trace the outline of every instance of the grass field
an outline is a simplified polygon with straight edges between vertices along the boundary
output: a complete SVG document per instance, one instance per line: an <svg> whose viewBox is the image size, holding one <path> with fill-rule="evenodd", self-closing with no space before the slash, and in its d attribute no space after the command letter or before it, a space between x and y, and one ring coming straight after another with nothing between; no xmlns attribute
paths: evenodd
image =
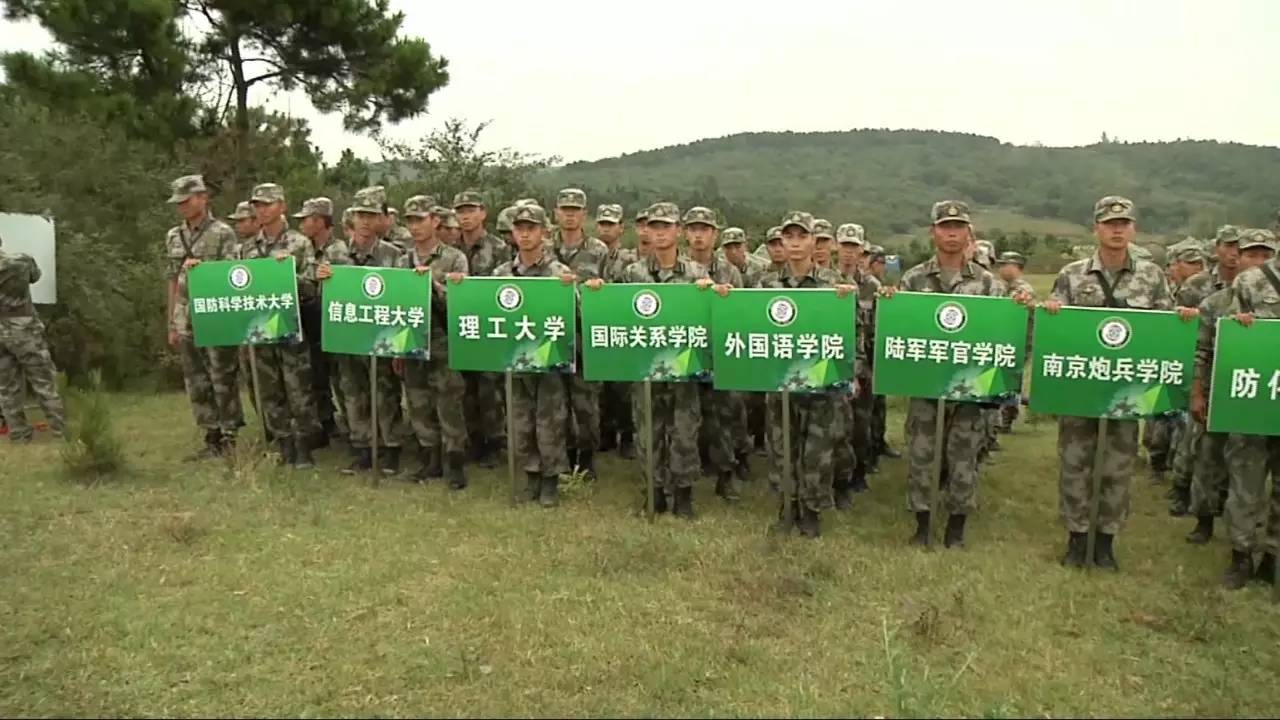
<svg viewBox="0 0 1280 720"><path fill-rule="evenodd" d="M914 524L905 510L904 461L889 461L849 514L826 513L822 539L778 538L768 532L775 502L759 478L748 487L742 507L724 507L704 482L695 492L700 518L692 524L664 516L652 525L637 516L639 477L635 467L606 454L596 485L570 485L558 510L511 506L504 473L472 471L473 486L461 493L394 480L379 487L337 474L340 452L321 452L322 469L306 473L277 470L247 447L238 463L183 464L179 458L198 444L184 397L173 395L116 396L116 423L133 456L128 476L88 487L62 478L54 443L0 448L0 649L0 714L11 715L580 716L584 715L1181 716L1275 715L1280 616L1263 585L1232 594L1218 587L1229 549L1223 539L1195 548L1182 541L1192 521L1167 517L1162 489L1135 477L1133 515L1118 543L1119 575L1064 570L1056 562L1065 540L1057 516L1053 423L1021 424L985 470L966 550L930 552L905 546ZM890 434L900 446L901 420L895 413Z"/></svg>

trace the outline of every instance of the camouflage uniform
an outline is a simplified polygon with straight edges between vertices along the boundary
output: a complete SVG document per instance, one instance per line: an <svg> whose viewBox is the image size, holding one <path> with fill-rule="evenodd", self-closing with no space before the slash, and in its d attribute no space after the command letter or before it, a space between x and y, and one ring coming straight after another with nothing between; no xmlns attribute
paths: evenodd
<svg viewBox="0 0 1280 720"><path fill-rule="evenodd" d="M4 251L0 239L0 411L7 422L11 442L31 440L33 432L24 410L24 384L28 385L39 401L51 429L59 435L66 429L65 411L57 390L54 365L45 341L43 324L35 311L30 294L30 285L40 280L41 272L35 260L26 254L10 254Z"/></svg>
<svg viewBox="0 0 1280 720"><path fill-rule="evenodd" d="M407 228L396 223L393 223L383 240L393 245L402 252L413 245L413 240L410 232Z"/></svg>
<svg viewBox="0 0 1280 720"><path fill-rule="evenodd" d="M308 346L314 400L318 420L325 433L335 432L337 421L344 413L339 410L343 397L339 385L339 355L322 352L322 318L321 299L318 294L310 301L301 304L300 313L304 338ZM331 236L324 247L316 249L314 241L309 239L313 259L317 267L323 264L332 264L349 253L346 241ZM306 200L301 210L292 216L300 220L315 215L333 219L333 202L325 196ZM345 428L345 417L341 421Z"/></svg>
<svg viewBox="0 0 1280 720"><path fill-rule="evenodd" d="M1189 454L1191 442L1198 442L1204 428L1197 428L1185 411L1147 419L1144 426L1142 440L1157 482L1161 480L1165 472L1172 470L1174 474L1172 493L1187 496L1193 476L1193 463ZM1181 284L1171 285L1170 289L1177 307L1197 307L1208 296L1207 287L1202 280L1192 284L1190 278ZM1166 251L1167 264L1171 266L1178 260L1204 262L1205 258L1197 241L1192 240L1172 244Z"/></svg>
<svg viewBox="0 0 1280 720"><path fill-rule="evenodd" d="M753 448L764 451L767 432L765 425L765 396L760 393L736 393L740 406L737 427L746 429L745 434L740 433L735 437L740 473L745 473L748 469L746 457ZM771 268L771 262L754 254L748 254L743 266L734 265L742 277L742 288L757 288L761 279ZM721 236L721 256L725 247L734 244L747 242L745 231L735 227L725 228Z"/></svg>
<svg viewBox="0 0 1280 720"><path fill-rule="evenodd" d="M1193 420L1186 445L1190 446L1187 452L1193 465L1192 481L1188 490L1189 498L1183 498L1184 505L1189 501L1189 507L1184 508L1198 517L1212 517L1221 515L1228 485L1226 451L1227 433L1206 432L1204 425ZM1226 317L1235 298L1232 288L1223 286L1217 289L1199 304L1200 318L1196 356L1196 376L1203 380L1206 397L1209 389L1218 318Z"/></svg>
<svg viewBox="0 0 1280 720"><path fill-rule="evenodd" d="M855 397L844 398L843 405L847 408L844 412L848 440L837 447L843 455L837 462L836 483L847 482L850 489L860 491L867 489L866 475L870 468L873 453L872 436L874 401L872 377L875 340L875 304L881 285L878 279L856 267L846 271L840 270L840 281L858 288L856 319L859 394ZM842 224L836 231L837 244L855 244L865 248L865 231L859 224ZM842 473L848 474L847 479L842 477Z"/></svg>
<svg viewBox="0 0 1280 720"><path fill-rule="evenodd" d="M187 272L183 265L187 259L218 261L235 257L238 240L230 226L207 215L195 229L189 228L184 222L170 229L166 237L166 277L178 285L169 324L178 336L177 350L183 366L184 381L197 426L205 431L207 454L218 452L223 442L233 437L244 422L238 383L238 349L234 347L201 348L196 346L190 318ZM207 192L201 176L186 176L173 182L170 203L180 203L195 194Z"/></svg>
<svg viewBox="0 0 1280 720"><path fill-rule="evenodd" d="M1130 252L1124 265L1114 272L1106 271L1096 251L1091 257L1069 263L1058 274L1049 298L1065 306L1094 307L1118 306L1124 308L1159 310L1172 310L1173 300L1163 271L1153 263L1137 259ZM1089 510L1099 419L1091 418L1059 417L1060 509L1067 531L1082 536L1089 531ZM1138 448L1138 421L1108 419L1107 446L1102 453L1101 488L1097 532L1109 537L1118 533L1127 518L1130 502L1129 489L1133 464ZM1133 203L1123 198L1107 196L1095 206L1095 221L1102 222L1116 218L1133 218ZM1104 290L1104 281L1112 287L1116 305L1111 305Z"/></svg>
<svg viewBox="0 0 1280 720"><path fill-rule="evenodd" d="M998 427L1001 431L1009 432L1020 414L1020 397L1014 397L1000 407L1000 421ZM1005 282L1005 296L1011 298L1023 292L1034 300L1036 294L1034 288L1023 277L1018 277ZM1010 251L1001 253L995 264L999 265L1015 264L1020 268L1025 267L1025 259L1021 253ZM1031 341L1033 334L1034 313L1028 310L1027 329L1027 348L1026 357L1031 358Z"/></svg>
<svg viewBox="0 0 1280 720"><path fill-rule="evenodd" d="M605 442L601 450L616 444L621 454L627 457L634 457L634 427L630 401L631 383L608 382L603 384L600 394L600 421L601 435ZM626 269L639 259L634 249L622 247L620 243L610 248L605 264L605 281L610 283L621 282ZM620 205L602 205L597 208L596 222L610 222L622 224L623 220L623 211Z"/></svg>

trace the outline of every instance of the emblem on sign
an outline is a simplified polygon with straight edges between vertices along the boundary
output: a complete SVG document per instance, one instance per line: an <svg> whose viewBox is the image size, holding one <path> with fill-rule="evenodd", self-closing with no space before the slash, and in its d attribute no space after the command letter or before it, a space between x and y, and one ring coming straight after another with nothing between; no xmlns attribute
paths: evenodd
<svg viewBox="0 0 1280 720"><path fill-rule="evenodd" d="M653 292L646 290L638 293L634 296L632 304L634 312L640 317L646 319L651 319L659 313L661 306L660 298Z"/></svg>
<svg viewBox="0 0 1280 720"><path fill-rule="evenodd" d="M521 291L517 286L511 285L502 285L497 292L496 299L499 307L506 311L513 311L521 307L523 303L523 295Z"/></svg>
<svg viewBox="0 0 1280 720"><path fill-rule="evenodd" d="M1121 349L1129 343L1132 333L1129 323L1122 318L1112 317L1103 321L1098 328L1098 340L1106 347L1110 349Z"/></svg>
<svg viewBox="0 0 1280 720"><path fill-rule="evenodd" d="M783 327L790 325L796 319L797 311L795 304L791 299L784 297L779 297L770 301L767 307L767 312L769 320L774 324L778 326Z"/></svg>
<svg viewBox="0 0 1280 720"><path fill-rule="evenodd" d="M237 265L231 268L228 278L229 283L235 290L244 290L252 283L252 275L246 266L241 265Z"/></svg>
<svg viewBox="0 0 1280 720"><path fill-rule="evenodd" d="M364 277L361 284L362 290L368 299L377 299L385 292L385 283L381 276L375 273L370 273Z"/></svg>
<svg viewBox="0 0 1280 720"><path fill-rule="evenodd" d="M936 312L935 319L939 328L945 332L952 333L957 332L964 328L967 323L967 314L964 307L957 303L948 302L941 305Z"/></svg>

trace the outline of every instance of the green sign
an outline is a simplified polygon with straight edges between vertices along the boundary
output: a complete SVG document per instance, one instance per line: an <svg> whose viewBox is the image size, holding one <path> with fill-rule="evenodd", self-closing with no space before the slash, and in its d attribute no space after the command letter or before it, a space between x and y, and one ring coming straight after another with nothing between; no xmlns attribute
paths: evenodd
<svg viewBox="0 0 1280 720"><path fill-rule="evenodd" d="M968 402L995 402L1020 395L1025 358L1027 310L1009 299L1003 298L908 292L896 292L894 297L877 301L876 338L873 387L878 394Z"/></svg>
<svg viewBox="0 0 1280 720"><path fill-rule="evenodd" d="M574 373L575 313L575 286L564 284L559 278L470 278L448 286L449 367L457 370L499 372L512 371L526 373L553 372Z"/></svg>
<svg viewBox="0 0 1280 720"><path fill-rule="evenodd" d="M290 257L285 260L271 258L234 261L203 261L188 272L189 306L196 345L202 347L250 345L295 342L300 338L300 323L294 258Z"/></svg>
<svg viewBox="0 0 1280 720"><path fill-rule="evenodd" d="M1217 341L1210 394L1208 429L1213 432L1274 436L1280 435L1280 320L1256 320L1248 329L1232 319L1223 318L1217 322Z"/></svg>
<svg viewBox="0 0 1280 720"><path fill-rule="evenodd" d="M596 291L584 290L581 296L584 378L591 381L659 381L710 380L711 359L710 337L712 292L690 284L609 284Z"/></svg>
<svg viewBox="0 0 1280 720"><path fill-rule="evenodd" d="M855 351L855 294L837 298L834 289L733 289L725 298L715 297L712 303L714 382L716 389L766 392L787 391L803 393L845 389L850 387L854 372Z"/></svg>
<svg viewBox="0 0 1280 720"><path fill-rule="evenodd" d="M1055 316L1041 308L1036 311L1033 344L1034 356L1030 406L1035 411L1050 414L1085 417L1132 418L1165 414L1186 409L1193 368L1197 323L1182 321L1176 313L1105 308L1064 308Z"/></svg>
<svg viewBox="0 0 1280 720"><path fill-rule="evenodd" d="M414 270L332 265L332 277L322 282L322 347L325 352L354 355L369 355L423 359L429 356L432 293L430 273L419 275Z"/></svg>

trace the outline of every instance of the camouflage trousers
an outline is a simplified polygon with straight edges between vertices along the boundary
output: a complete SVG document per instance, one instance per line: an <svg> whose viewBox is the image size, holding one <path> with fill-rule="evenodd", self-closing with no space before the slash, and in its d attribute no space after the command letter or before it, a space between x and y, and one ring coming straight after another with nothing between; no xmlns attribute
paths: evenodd
<svg viewBox="0 0 1280 720"><path fill-rule="evenodd" d="M299 309L304 338L308 347L311 371L312 387L317 418L323 428L335 425L335 415L341 415L336 407L334 395L331 388L334 362L322 350L321 334L322 330L321 302L317 299L310 302L304 302Z"/></svg>
<svg viewBox="0 0 1280 720"><path fill-rule="evenodd" d="M677 488L690 487L701 474L701 463L698 448L698 434L702 419L699 384L694 382L672 383L651 383L654 486L669 493ZM644 425L644 383L633 383L632 390L633 423L637 429L636 437L639 461L643 464L648 462L649 442Z"/></svg>
<svg viewBox="0 0 1280 720"><path fill-rule="evenodd" d="M474 444L485 439L494 444L504 443L506 437L505 400L502 395L503 375L494 373L464 372L462 376L466 387L465 394L464 413L468 428L468 436Z"/></svg>
<svg viewBox="0 0 1280 720"><path fill-rule="evenodd" d="M595 451L600 446L600 384L586 381L578 374L565 376L565 383L569 401L572 423L573 446L579 450ZM581 367L580 360L577 367Z"/></svg>
<svg viewBox="0 0 1280 720"><path fill-rule="evenodd" d="M1228 473L1226 455L1227 434L1206 432L1201 425L1195 422L1187 434L1196 436L1193 448L1190 452L1194 459L1194 472L1190 490L1190 502L1189 511L1195 516L1218 516L1222 514L1228 486Z"/></svg>
<svg viewBox="0 0 1280 720"><path fill-rule="evenodd" d="M834 422L832 430L834 440L832 466L833 484L836 477L842 479L850 477L855 468L857 458L854 447L853 436L855 424L854 412L851 400L847 395L839 394L833 398L835 405Z"/></svg>
<svg viewBox="0 0 1280 720"><path fill-rule="evenodd" d="M1226 454L1230 488L1223 515L1228 527L1228 535L1234 549L1243 552L1262 550L1274 553L1280 552L1280 538L1277 538L1280 513L1280 437L1230 434L1226 442ZM1267 488L1267 474L1273 479L1269 494ZM1259 538L1259 531L1265 522L1264 538Z"/></svg>
<svg viewBox="0 0 1280 720"><path fill-rule="evenodd" d="M871 437L873 452L879 455L887 446L887 404L886 397L882 395L875 395L873 401Z"/></svg>
<svg viewBox="0 0 1280 720"><path fill-rule="evenodd" d="M1144 424L1142 438L1143 447L1147 450L1151 468L1156 471L1163 472L1171 469L1176 446L1173 441L1175 419L1168 416L1147 418Z"/></svg>
<svg viewBox="0 0 1280 720"><path fill-rule="evenodd" d="M972 403L948 403L945 410L941 489L944 494L944 509L949 514L967 515L977 510L978 454L985 441L985 430L989 415L987 408ZM933 475L938 402L931 400L910 398L905 426L908 460L908 510L914 512L932 511L933 488L938 481Z"/></svg>
<svg viewBox="0 0 1280 720"><path fill-rule="evenodd" d="M464 413L465 382L461 374L449 368L447 350L443 337L432 337L430 360L405 360L403 380L408 420L420 448L427 451L442 451L446 453L465 453L467 445L467 429Z"/></svg>
<svg viewBox="0 0 1280 720"><path fill-rule="evenodd" d="M743 409L745 415L744 422L747 429L748 440L746 448L740 447L745 451L751 451L753 443L749 441L754 438L762 444L767 436L765 402L765 395L761 393L741 393Z"/></svg>
<svg viewBox="0 0 1280 720"><path fill-rule="evenodd" d="M370 384L370 358L362 356L344 356L342 360L342 391L346 401L346 414L350 435L350 447L358 449L369 449L373 431L372 396ZM377 361L377 434L379 447L399 448L406 433L401 401L402 395L402 382L394 373L392 361L381 357Z"/></svg>
<svg viewBox="0 0 1280 720"><path fill-rule="evenodd" d="M813 511L820 511L830 503L835 448L843 425L838 418L837 398L832 394L791 394L789 399L790 409L790 459L784 453L782 418L782 397L780 393L770 393L767 398L768 410L772 422L769 427L771 464L770 479L787 493L788 489L783 477L783 470L789 466L797 502Z"/></svg>
<svg viewBox="0 0 1280 720"><path fill-rule="evenodd" d="M738 424L738 407L733 393L714 390L710 383L697 383L701 411L701 425L698 432L699 443L706 448L711 473L719 474L732 472L736 466L736 451L734 434Z"/></svg>
<svg viewBox="0 0 1280 720"><path fill-rule="evenodd" d="M1171 486L1174 492L1182 497L1187 497L1191 490L1197 466L1196 450L1204 433L1204 427L1188 418L1176 417L1170 427L1171 439L1173 446L1169 467L1171 471Z"/></svg>
<svg viewBox="0 0 1280 720"><path fill-rule="evenodd" d="M1017 404L1002 404L999 410L1000 416L999 428L1007 432L1011 431L1020 414L1020 406Z"/></svg>
<svg viewBox="0 0 1280 720"><path fill-rule="evenodd" d="M631 388L629 383L614 382L602 383L600 394L600 420L601 436L606 437L615 437L619 435L634 435L633 421L631 407Z"/></svg>
<svg viewBox="0 0 1280 720"><path fill-rule="evenodd" d="M226 436L234 435L238 429L245 424L238 380L239 370L237 347L224 347L202 348L196 346L193 338L189 336L180 336L177 350L182 366L185 387L197 426L206 431L220 430Z"/></svg>
<svg viewBox="0 0 1280 720"><path fill-rule="evenodd" d="M860 384L864 389L859 396L850 399L850 404L852 415L852 426L850 432L850 439L855 467L866 468L872 459L873 447L872 435L874 426L874 397L864 390L872 385L869 378Z"/></svg>
<svg viewBox="0 0 1280 720"><path fill-rule="evenodd" d="M537 473L544 477L566 473L569 469L566 441L569 416L568 396L565 375L553 373L515 373L512 382L512 426L514 434L513 443L518 462L527 473Z"/></svg>
<svg viewBox="0 0 1280 720"><path fill-rule="evenodd" d="M34 317L0 319L0 409L9 427L11 440L24 440L32 436L33 430L25 415L25 383L36 397L52 430L60 433L65 431L66 425L65 409L57 390L54 365L45 340L43 322Z"/></svg>
<svg viewBox="0 0 1280 720"><path fill-rule="evenodd" d="M1060 416L1058 443L1060 467L1060 513L1069 532L1088 532L1090 523L1090 502L1092 495L1094 465L1097 448L1098 419ZM1116 535L1126 522L1130 507L1130 485L1133 466L1138 453L1139 427L1137 420L1108 420L1107 436L1102 458L1101 490L1097 531Z"/></svg>
<svg viewBox="0 0 1280 720"><path fill-rule="evenodd" d="M315 408L308 348L304 341L295 344L260 345L253 348L257 369L258 393L262 407L261 411L267 427L275 438L282 440L303 438L321 431Z"/></svg>

